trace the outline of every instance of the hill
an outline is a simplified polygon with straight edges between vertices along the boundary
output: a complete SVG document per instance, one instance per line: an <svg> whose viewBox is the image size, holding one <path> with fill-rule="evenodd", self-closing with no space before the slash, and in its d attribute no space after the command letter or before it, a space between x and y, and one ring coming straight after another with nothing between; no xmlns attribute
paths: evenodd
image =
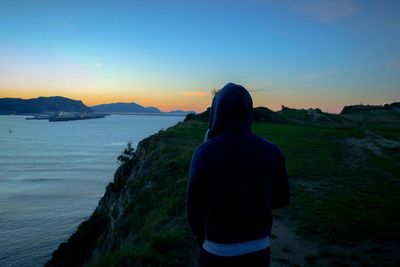
<svg viewBox="0 0 400 267"><path fill-rule="evenodd" d="M400 169L398 165L400 158L400 142L370 133L358 128L350 129L311 127L295 125L259 122L255 121L253 131L279 145L285 155L290 179L292 200L289 208L275 212L272 242L271 266L399 266L400 215ZM147 138L140 143L134 152L128 147L123 154L122 161L98 206L90 218L81 224L76 232L54 252L47 266L194 266L198 248L187 223L185 208L185 196L190 159L195 147L202 142L207 126L204 114L189 118L184 122ZM262 110L263 114L272 115L268 110Z"/></svg>
<svg viewBox="0 0 400 267"><path fill-rule="evenodd" d="M355 105L345 106L342 110L340 114L351 114L364 112L382 110L380 111L386 110L390 110L400 112L400 102L393 102L395 103L380 105Z"/></svg>
<svg viewBox="0 0 400 267"><path fill-rule="evenodd" d="M273 112L273 111L265 107L257 107L253 109L253 120L259 122L281 123L288 123L288 122L282 115L277 112Z"/></svg>
<svg viewBox="0 0 400 267"><path fill-rule="evenodd" d="M394 103L381 106L372 106L368 105L366 106L358 105L345 107L342 112L341 116L352 121L357 124L360 129L372 131L378 134L388 138L400 139L400 103Z"/></svg>
<svg viewBox="0 0 400 267"><path fill-rule="evenodd" d="M282 106L282 110L275 112L265 107L257 107L253 109L253 122L260 122L280 124L289 124L301 126L306 126L324 128L328 128L351 129L357 127L357 122L345 116L338 114L332 114L323 112L319 109L298 109ZM210 107L206 111L196 116L198 120L208 121L210 114Z"/></svg>
<svg viewBox="0 0 400 267"><path fill-rule="evenodd" d="M158 108L152 107L145 107L134 102L129 103L125 103L119 102L117 103L103 104L92 106L91 108L97 112L110 113L161 113L161 112Z"/></svg>
<svg viewBox="0 0 400 267"><path fill-rule="evenodd" d="M289 122L285 119L279 114L265 107L257 107L253 109L253 121L261 122L278 123L287 123ZM197 120L200 120L206 122L208 122L209 116L210 116L211 108L206 108L208 109L204 112L196 115L197 116L189 114L188 118L191 118L196 117L196 121Z"/></svg>
<svg viewBox="0 0 400 267"><path fill-rule="evenodd" d="M85 105L80 101L58 96L52 97L40 97L31 99L9 98L0 98L0 114L6 115L9 114L37 114L51 112L62 112L60 111L69 112L90 113L94 111Z"/></svg>
<svg viewBox="0 0 400 267"><path fill-rule="evenodd" d="M295 109L283 106L281 110L277 112L287 123L305 126L323 127L334 128L353 128L356 126L354 122L340 115L323 112L319 108L313 109Z"/></svg>

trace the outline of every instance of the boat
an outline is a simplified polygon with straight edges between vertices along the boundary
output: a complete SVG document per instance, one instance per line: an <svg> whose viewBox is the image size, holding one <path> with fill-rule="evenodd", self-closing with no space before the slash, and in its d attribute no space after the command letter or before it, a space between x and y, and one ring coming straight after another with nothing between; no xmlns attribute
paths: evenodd
<svg viewBox="0 0 400 267"><path fill-rule="evenodd" d="M9 134L13 133L13 131L11 129L10 127L8 133L9 131Z"/></svg>

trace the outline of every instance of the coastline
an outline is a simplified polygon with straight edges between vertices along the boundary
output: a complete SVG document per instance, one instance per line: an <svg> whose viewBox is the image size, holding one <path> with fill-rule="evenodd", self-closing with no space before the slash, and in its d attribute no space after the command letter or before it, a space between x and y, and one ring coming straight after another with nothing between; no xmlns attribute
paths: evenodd
<svg viewBox="0 0 400 267"><path fill-rule="evenodd" d="M396 160L400 155L396 152L400 145L400 140L388 142L384 136L369 135L367 130L358 128L310 126L308 122L304 125L282 123L267 114L252 125L254 132L278 144L287 158L290 181L292 188L292 202L288 208L274 212L274 225L272 238L271 266L330 266L350 266L363 264L395 266L400 263L397 258L400 248L398 240L400 233L388 210L399 211L398 195L400 189L392 184L400 174ZM122 266L194 266L198 247L188 226L185 211L185 196L188 170L191 156L196 146L201 143L207 126L205 113L157 133L141 141L132 157L118 168L102 199L90 219L82 223L78 230L53 253L53 257L45 266L86 266L91 267ZM373 154L369 146L363 146L372 138L386 142L379 143L385 155ZM354 209L353 203L361 203L370 209ZM386 146L394 144L396 148L391 150ZM385 174L385 181L381 181L381 173ZM388 139L393 135L383 132ZM379 129L370 128L379 134ZM373 186L379 181L381 186ZM374 255L369 251L378 251ZM393 128L394 133L399 130Z"/></svg>
<svg viewBox="0 0 400 267"><path fill-rule="evenodd" d="M42 266L49 258L53 250L73 233L81 222L97 207L99 199L104 195L105 188L112 179L117 167L116 158L130 140L136 148L138 142L163 128L168 128L182 120L182 117L121 116L116 115L103 120L78 121L55 124L44 121L26 121L23 116L0 116L1 139L2 147L0 154L2 167L0 201L0 235L2 242L0 246L0 266L20 267L25 266Z"/></svg>
<svg viewBox="0 0 400 267"><path fill-rule="evenodd" d="M108 266L113 261L121 256L114 255L115 251L128 249L130 252L121 252L132 261L137 260L141 262L152 261L154 266L189 266L193 264L197 247L186 221L184 199L188 165L187 158L191 156L198 139L202 138L203 132L182 133L187 137L179 140L175 138L182 129L179 123L166 131L162 130L140 142L131 158L119 166L115 173L113 182L108 185L105 192L93 214L79 226L77 230L67 241L62 243L45 266ZM126 242L136 246L125 247ZM174 265L169 264L174 257ZM176 190L177 185L181 190ZM168 251L168 256L164 255Z"/></svg>

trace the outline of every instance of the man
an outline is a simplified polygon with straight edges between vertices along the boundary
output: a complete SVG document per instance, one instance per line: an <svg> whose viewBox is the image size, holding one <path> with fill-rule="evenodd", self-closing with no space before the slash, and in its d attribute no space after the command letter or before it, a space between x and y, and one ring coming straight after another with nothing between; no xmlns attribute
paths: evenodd
<svg viewBox="0 0 400 267"><path fill-rule="evenodd" d="M270 142L252 133L251 128L253 106L251 96L245 88L239 85L228 83L214 97L211 110L206 141L197 148L193 156L189 173L189 181L187 193L187 208L189 223L201 248L199 259L199 266L244 266L248 267L259 266L269 266L270 256L270 233L272 225L271 210L286 206L289 202L289 188L284 157L278 147Z"/></svg>

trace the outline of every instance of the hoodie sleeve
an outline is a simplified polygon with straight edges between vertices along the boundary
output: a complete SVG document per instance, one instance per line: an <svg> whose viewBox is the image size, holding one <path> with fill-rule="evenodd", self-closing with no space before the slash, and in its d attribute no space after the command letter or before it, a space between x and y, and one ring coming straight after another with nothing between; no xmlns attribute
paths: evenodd
<svg viewBox="0 0 400 267"><path fill-rule="evenodd" d="M285 159L281 152L280 152L279 156L277 174L276 178L273 184L272 191L272 209L275 209L282 208L289 204L290 198L290 192L287 172L286 167Z"/></svg>
<svg viewBox="0 0 400 267"><path fill-rule="evenodd" d="M207 214L207 210L205 198L206 198L206 178L203 170L201 164L202 160L198 148L193 156L190 168L189 175L188 185L187 190L187 213L190 226L195 236L199 245L202 246L205 238L205 229Z"/></svg>

